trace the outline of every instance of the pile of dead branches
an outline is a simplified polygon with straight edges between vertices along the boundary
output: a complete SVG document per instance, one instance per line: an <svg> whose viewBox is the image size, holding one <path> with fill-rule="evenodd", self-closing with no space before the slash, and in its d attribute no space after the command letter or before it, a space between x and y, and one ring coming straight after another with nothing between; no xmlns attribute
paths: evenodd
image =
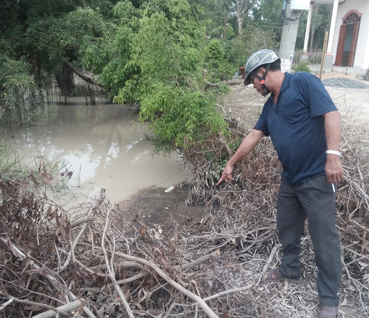
<svg viewBox="0 0 369 318"><path fill-rule="evenodd" d="M34 317L41 318L58 316L111 317L164 317L189 312L192 317L196 311L210 317L217 317L218 307L212 309L202 298L204 287L201 282L197 283L196 272L201 265L218 257L220 252L217 248L205 255L180 249L183 238L175 220L171 220L171 230L163 233L138 219L128 220L127 216L117 212L111 202L105 199L105 193L103 188L99 197L67 211L56 205L45 196L39 196L27 190L27 183L23 180L14 180L0 181L1 197L0 210L1 214L0 233L1 260L0 317Z"/></svg>
<svg viewBox="0 0 369 318"><path fill-rule="evenodd" d="M192 177L188 204L207 204L207 213L189 223L179 225L172 217L161 227L132 216L123 213L106 198L104 190L96 197L67 211L30 185L26 179L5 178L0 183L0 317L99 317L279 317L314 317L318 309L316 281L316 269L312 244L306 226L306 234L303 238L301 258L304 270L302 283L296 286L286 282L272 284L263 282L263 275L271 268L279 265L281 251L276 232L276 204L281 168L270 140L266 137L250 155L236 166L234 173L235 181L215 188L217 181L231 152L222 136L195 145L182 159L182 164ZM366 163L367 153L361 142L362 130L349 126L344 128L342 147L345 176L337 191L337 222L342 242L343 282L340 290L341 312L345 317L367 317L369 313L368 293L369 289L368 199L369 167ZM233 122L230 140L239 143L247 132Z"/></svg>

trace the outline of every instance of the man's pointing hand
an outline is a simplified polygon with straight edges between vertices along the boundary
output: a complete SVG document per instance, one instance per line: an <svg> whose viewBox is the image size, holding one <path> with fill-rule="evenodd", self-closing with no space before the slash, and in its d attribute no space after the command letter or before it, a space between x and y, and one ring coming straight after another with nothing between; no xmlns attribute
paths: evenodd
<svg viewBox="0 0 369 318"><path fill-rule="evenodd" d="M234 180L234 178L232 176L233 167L227 164L221 176L221 177L217 183L216 186L220 185L223 181L227 182L227 183Z"/></svg>

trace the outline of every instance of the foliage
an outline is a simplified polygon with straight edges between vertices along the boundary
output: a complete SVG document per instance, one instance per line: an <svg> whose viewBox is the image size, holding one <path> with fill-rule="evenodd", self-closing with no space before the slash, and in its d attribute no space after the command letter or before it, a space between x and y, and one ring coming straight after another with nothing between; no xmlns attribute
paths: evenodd
<svg viewBox="0 0 369 318"><path fill-rule="evenodd" d="M230 63L235 67L239 67L245 64L248 57L254 52L259 49L266 48L271 49L275 49L277 45L275 39L275 35L273 30L255 26L249 25L244 31L244 33L235 38L231 42L227 47L227 56Z"/></svg>
<svg viewBox="0 0 369 318"><path fill-rule="evenodd" d="M279 24L281 21L281 16L283 5L284 0L263 0L259 1L258 5L252 7L252 12L254 19L254 21L267 23L274 24Z"/></svg>
<svg viewBox="0 0 369 318"><path fill-rule="evenodd" d="M251 8L252 12L253 20L248 22L253 25L258 27L266 31L267 30L272 31L275 35L277 41L279 42L281 37L283 24L282 19L283 0L260 0Z"/></svg>
<svg viewBox="0 0 369 318"><path fill-rule="evenodd" d="M111 97L118 95L119 89L125 86L127 80L140 71L130 62L131 56L131 50L132 42L139 28L139 23L140 11L132 5L131 1L125 0L117 3L113 10L113 18L107 22L101 22L105 26L100 37L89 37L85 36L81 45L80 52L82 56L82 65L88 69L92 69L94 73L100 75L100 81L106 91L108 91Z"/></svg>
<svg viewBox="0 0 369 318"><path fill-rule="evenodd" d="M147 94L141 101L141 111L140 115L142 120L149 120L156 136L155 143L158 149L171 151L174 148L188 148L194 142L208 138L219 131L226 125L214 108L214 101L203 94L195 91L193 92L189 91L185 94L179 90L169 86L165 87L159 84L153 86L152 94Z"/></svg>
<svg viewBox="0 0 369 318"><path fill-rule="evenodd" d="M294 70L296 72L309 72L310 74L310 70L307 63L303 61L300 61L297 66Z"/></svg>
<svg viewBox="0 0 369 318"><path fill-rule="evenodd" d="M150 120L157 143L162 148L184 147L210 133L221 132L225 125L215 107L216 96L225 90L223 85L208 85L229 79L239 66L244 64L248 55L258 48L274 46L274 32L270 29L264 30L253 25L247 16L244 22L244 33L236 38L234 31L240 29L234 14L236 2L228 0L154 0L150 1L80 0L73 2L62 0L56 3L43 0L15 1L5 0L0 17L5 19L4 12L10 12L7 22L0 21L0 44L4 44L3 52L23 68L23 73L13 73L19 78L17 86L41 92L43 87L55 78L64 95L78 92L73 81L73 68L82 68L84 72L91 72L95 80L119 103L137 103L141 105L141 120ZM241 2L246 6L263 8L264 1ZM224 44L219 38L224 30L227 22L227 40ZM208 75L202 75L205 68ZM175 128L171 121L177 123Z"/></svg>
<svg viewBox="0 0 369 318"><path fill-rule="evenodd" d="M21 167L20 162L21 159L18 153L13 149L9 147L3 142L2 141L2 145L0 147L0 173L1 177L12 174L12 173L21 171Z"/></svg>
<svg viewBox="0 0 369 318"><path fill-rule="evenodd" d="M219 39L223 39L224 26L222 25L218 25L218 26L211 28L207 33L209 37L213 39L215 38ZM227 27L227 40L229 40L233 39L236 35L234 30L231 24L228 24Z"/></svg>
<svg viewBox="0 0 369 318"><path fill-rule="evenodd" d="M165 150L189 147L192 142L205 138L209 134L213 134L220 131L225 127L225 123L215 108L214 98L211 93L202 91L205 83L202 73L206 55L204 44L205 34L205 26L196 19L198 12L196 7L191 7L186 0L172 1L161 1L155 0L146 5L140 21L140 25L137 35L133 38L130 66L140 70L140 75L132 77L120 91L114 101L122 103L132 100L138 102L141 106L140 118L145 121L149 120L155 136L155 142L158 149ZM207 51L209 60L212 53L217 54L218 61L222 53L218 46L218 53Z"/></svg>
<svg viewBox="0 0 369 318"><path fill-rule="evenodd" d="M225 44L218 39L212 39L208 44L205 49L205 69L209 69L210 73L208 77L213 82L227 80L231 78L235 71L234 67L230 64L226 58L225 49Z"/></svg>
<svg viewBox="0 0 369 318"><path fill-rule="evenodd" d="M311 21L311 25L309 37L309 43L308 43L310 51L314 51L317 49L322 49L324 42L325 31L329 31L332 12L332 4L328 4L314 3L313 8ZM301 49L303 48L306 29L307 19L307 14L302 14L299 24L298 33L296 41L296 48Z"/></svg>
<svg viewBox="0 0 369 318"><path fill-rule="evenodd" d="M0 77L0 120L4 114L8 122L16 121L21 124L26 120L24 112L24 101L28 98L28 103L26 107L30 110L32 110L31 97L36 94L35 89L36 87L33 78L29 76L31 65L23 59L18 60L10 59L8 56L0 55L0 70L1 68Z"/></svg>
<svg viewBox="0 0 369 318"><path fill-rule="evenodd" d="M57 83L64 85L67 81L71 81L72 72L63 72L67 69L64 59L79 65L79 46L87 33L90 37L99 36L102 15L98 12L108 12L115 1L101 0L80 0L72 2L68 0L55 1L39 0L21 0L17 1L5 0L0 3L0 44L2 51L0 59L1 69L0 89L1 93L0 101L2 109L6 111L8 115L6 121L3 117L2 122L8 122L8 117L14 117L14 112L18 112L18 124L26 121L32 116L32 112L34 101L39 102L43 94L43 89L51 85L52 79L59 76L62 81ZM23 108L24 98L29 100ZM69 92L72 85L67 85Z"/></svg>
<svg viewBox="0 0 369 318"><path fill-rule="evenodd" d="M206 22L206 34L212 38L222 38L224 29L225 19L229 17L229 9L231 5L231 1L227 0L191 0L189 1L192 5L196 4L201 5L204 9L199 19ZM231 32L229 27L227 28L227 38L229 38L234 29L234 25L231 24L227 26L232 28Z"/></svg>
<svg viewBox="0 0 369 318"><path fill-rule="evenodd" d="M323 48L324 41L325 31L329 31L330 27L331 18L332 10L332 5L326 4L319 4L319 5L316 10L317 11L313 11L312 22L312 28L314 28L310 31L315 33L314 38L316 40L310 42L310 48L312 49L316 47L321 48ZM315 7L318 4L314 4Z"/></svg>

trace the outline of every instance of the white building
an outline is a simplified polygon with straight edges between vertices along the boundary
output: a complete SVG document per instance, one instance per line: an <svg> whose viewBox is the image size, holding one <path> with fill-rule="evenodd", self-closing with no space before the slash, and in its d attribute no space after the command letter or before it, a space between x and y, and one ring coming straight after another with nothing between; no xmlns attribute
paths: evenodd
<svg viewBox="0 0 369 318"><path fill-rule="evenodd" d="M369 0L315 0L310 2L310 6L305 37L304 50L306 53L309 39L311 18L312 7L314 3L332 4L333 6L325 63L325 68L332 68L339 71L339 68L344 68L347 73L360 74L364 76L368 73L369 65Z"/></svg>

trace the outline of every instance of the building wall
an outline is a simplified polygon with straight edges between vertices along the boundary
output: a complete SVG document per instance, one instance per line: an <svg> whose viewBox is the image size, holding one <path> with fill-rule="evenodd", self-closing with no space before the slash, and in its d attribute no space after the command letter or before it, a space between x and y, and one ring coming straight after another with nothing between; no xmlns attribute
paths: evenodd
<svg viewBox="0 0 369 318"><path fill-rule="evenodd" d="M338 5L337 20L335 27L335 31L334 35L332 53L333 57L333 61L335 61L340 30L340 26L343 24L343 19L348 12L352 10L357 10L361 15L362 13L361 20L359 30L353 67L368 69L369 67L369 1L365 0L346 0L346 1Z"/></svg>

